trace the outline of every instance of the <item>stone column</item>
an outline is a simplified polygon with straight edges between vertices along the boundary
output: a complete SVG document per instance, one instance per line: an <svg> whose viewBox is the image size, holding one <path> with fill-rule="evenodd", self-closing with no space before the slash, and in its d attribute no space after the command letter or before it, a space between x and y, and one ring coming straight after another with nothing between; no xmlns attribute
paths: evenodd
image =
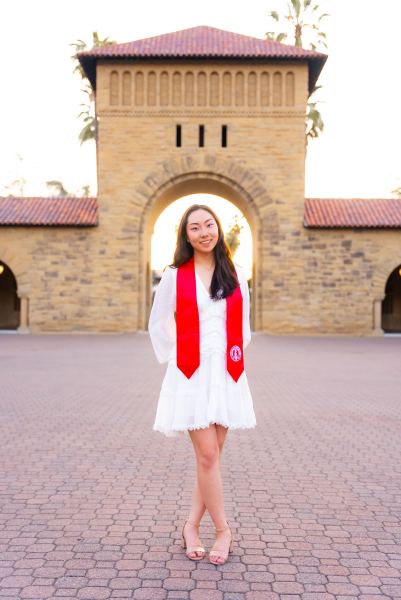
<svg viewBox="0 0 401 600"><path fill-rule="evenodd" d="M20 325L17 329L18 333L29 333L29 329L28 324L29 323L28 316L28 309L29 301L28 296L23 295L25 296L20 296Z"/></svg>
<svg viewBox="0 0 401 600"><path fill-rule="evenodd" d="M375 299L373 303L373 330L372 334L376 336L380 336L385 335L381 326L382 310L382 298L378 299Z"/></svg>

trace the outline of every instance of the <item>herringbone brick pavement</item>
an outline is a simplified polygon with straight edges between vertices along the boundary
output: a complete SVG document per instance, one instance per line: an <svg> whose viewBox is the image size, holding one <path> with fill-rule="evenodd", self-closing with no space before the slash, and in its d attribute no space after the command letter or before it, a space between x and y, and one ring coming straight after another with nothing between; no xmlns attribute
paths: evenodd
<svg viewBox="0 0 401 600"><path fill-rule="evenodd" d="M257 419L256 429L229 431L222 458L226 512L234 531L234 552L224 566L188 561L179 543L182 524L188 513L196 466L189 437L173 439L151 430L165 365L157 365L147 333L128 335L0 335L1 472L0 477L0 600L30 599L255 600L356 600L401 599L401 338L327 338L255 336L245 356ZM206 514L201 529L201 538L209 549L214 538L210 517Z"/></svg>

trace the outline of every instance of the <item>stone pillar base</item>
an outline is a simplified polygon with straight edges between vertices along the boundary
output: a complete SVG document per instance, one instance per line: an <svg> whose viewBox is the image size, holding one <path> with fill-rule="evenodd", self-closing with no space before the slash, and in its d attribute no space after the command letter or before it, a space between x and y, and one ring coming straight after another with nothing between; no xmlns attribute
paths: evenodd
<svg viewBox="0 0 401 600"><path fill-rule="evenodd" d="M381 326L382 304L382 298L378 299L375 299L373 303L373 327L372 336L383 336L384 332Z"/></svg>
<svg viewBox="0 0 401 600"><path fill-rule="evenodd" d="M30 333L30 331L28 327L26 326L22 326L22 325L16 329L17 333L26 334Z"/></svg>

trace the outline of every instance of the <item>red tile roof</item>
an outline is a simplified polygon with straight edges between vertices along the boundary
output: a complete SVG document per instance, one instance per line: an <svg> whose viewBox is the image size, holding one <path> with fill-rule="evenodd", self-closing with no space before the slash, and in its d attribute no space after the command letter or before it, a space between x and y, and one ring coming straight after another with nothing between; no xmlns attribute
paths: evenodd
<svg viewBox="0 0 401 600"><path fill-rule="evenodd" d="M304 227L328 228L401 228L401 199L362 199L358 198L348 199L306 198L304 205Z"/></svg>
<svg viewBox="0 0 401 600"><path fill-rule="evenodd" d="M40 226L44 225L51 226L94 226L98 224L97 213L97 199L94 197L0 197L0 225L5 226L9 225L14 226Z"/></svg>
<svg viewBox="0 0 401 600"><path fill-rule="evenodd" d="M0 226L94 226L98 225L97 197L0 197ZM304 227L311 228L401 228L401 199L338 199L306 198L304 204Z"/></svg>
<svg viewBox="0 0 401 600"><path fill-rule="evenodd" d="M309 65L309 89L312 90L327 58L325 54L269 40L252 37L207 26L198 26L187 29L125 43L114 44L92 50L80 52L76 55L94 88L96 84L96 62L98 58L146 59L151 58L190 59L198 58L239 59L252 59L259 60L274 59L307 61Z"/></svg>

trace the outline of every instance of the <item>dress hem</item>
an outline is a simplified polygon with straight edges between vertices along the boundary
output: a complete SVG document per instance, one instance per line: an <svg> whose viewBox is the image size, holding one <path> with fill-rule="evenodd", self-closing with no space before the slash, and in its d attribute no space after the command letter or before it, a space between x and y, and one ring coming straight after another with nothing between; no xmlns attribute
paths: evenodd
<svg viewBox="0 0 401 600"><path fill-rule="evenodd" d="M255 428L256 424L248 425L238 425L240 424L231 425L213 420L207 424L198 426L186 426L174 429L164 430L166 429L160 429L153 427L153 431L155 431L166 434L167 433L187 431L187 430L191 431L203 429L207 429L211 424L215 424L223 426L229 429L246 429Z"/></svg>

